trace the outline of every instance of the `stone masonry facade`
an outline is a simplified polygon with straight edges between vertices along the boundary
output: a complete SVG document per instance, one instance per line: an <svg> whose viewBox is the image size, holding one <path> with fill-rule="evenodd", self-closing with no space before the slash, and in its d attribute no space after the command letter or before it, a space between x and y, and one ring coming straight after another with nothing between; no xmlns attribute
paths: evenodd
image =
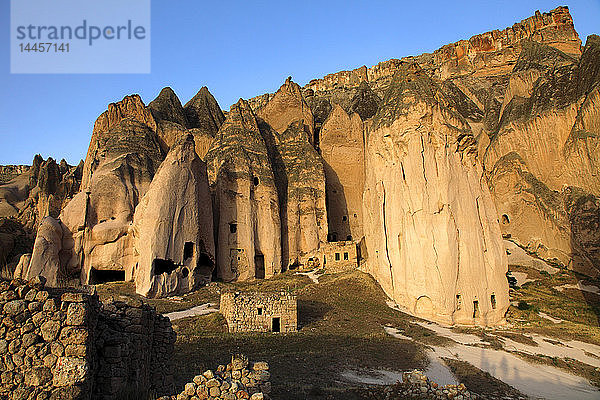
<svg viewBox="0 0 600 400"><path fill-rule="evenodd" d="M115 302L102 305L96 295L58 289L45 288L43 278L39 277L29 282L21 280L0 281L0 307L2 311L0 325L0 399L15 400L27 399L46 400L108 400L117 399L125 393L169 393L173 391L172 377L168 363L173 351L175 335L168 319L158 314L150 307L141 303L133 306Z"/></svg>
<svg viewBox="0 0 600 400"><path fill-rule="evenodd" d="M358 268L358 255L357 244L353 241L337 241L321 243L319 249L314 252L307 255L302 261L304 269L311 269L320 268L324 269L329 273L334 273L350 271Z"/></svg>
<svg viewBox="0 0 600 400"><path fill-rule="evenodd" d="M229 332L293 332L297 331L297 300L296 296L286 292L230 292L221 294L220 309L221 313L227 321Z"/></svg>

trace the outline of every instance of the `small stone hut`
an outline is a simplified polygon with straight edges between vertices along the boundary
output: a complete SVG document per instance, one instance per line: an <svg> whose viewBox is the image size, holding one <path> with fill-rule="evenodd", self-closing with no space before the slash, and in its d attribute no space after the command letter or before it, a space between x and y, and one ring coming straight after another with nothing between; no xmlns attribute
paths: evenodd
<svg viewBox="0 0 600 400"><path fill-rule="evenodd" d="M293 332L297 331L297 300L296 296L286 292L230 292L221 294L220 311L228 323L228 328L229 332Z"/></svg>

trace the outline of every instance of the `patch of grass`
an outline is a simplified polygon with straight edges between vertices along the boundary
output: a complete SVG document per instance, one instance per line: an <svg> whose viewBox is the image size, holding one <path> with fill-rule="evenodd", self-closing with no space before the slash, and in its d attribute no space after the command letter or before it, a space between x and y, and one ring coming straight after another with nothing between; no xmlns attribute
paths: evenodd
<svg viewBox="0 0 600 400"><path fill-rule="evenodd" d="M600 345L600 297L582 291L567 289L560 291L554 288L567 284L574 284L584 279L587 284L597 285L598 281L581 276L574 272L563 269L552 275L541 272L527 267L511 265L510 270L515 271L526 272L528 276L537 280L510 292L512 302L517 302L518 306L511 306L507 313L507 320L513 327L513 331L524 334L536 333L563 339L575 339ZM561 319L565 322L556 324L539 316L537 312L543 312L555 318Z"/></svg>
<svg viewBox="0 0 600 400"><path fill-rule="evenodd" d="M393 338L385 333L382 326L391 325L405 330L405 334L421 337L432 342L444 341L431 331L409 322L415 318L390 309L386 303L386 296L371 276L357 271L346 273L322 276L318 285L303 276L287 273L271 280L226 284L219 284L220 290L264 290L287 287L298 296L300 331L291 334L255 333L227 333L226 323L218 313L173 321L178 335L174 360L176 382L180 387L198 373L228 362L231 354L240 352L248 355L251 360L266 360L271 366L273 398L291 400L312 398L343 399L359 398L351 384L340 382L339 374L346 369L368 368L400 371L423 367L427 364L422 345L410 341Z"/></svg>
<svg viewBox="0 0 600 400"><path fill-rule="evenodd" d="M505 337L519 343L528 345L533 346L538 346L537 342L536 342L529 336L523 334L510 332L500 331L494 332L499 336Z"/></svg>

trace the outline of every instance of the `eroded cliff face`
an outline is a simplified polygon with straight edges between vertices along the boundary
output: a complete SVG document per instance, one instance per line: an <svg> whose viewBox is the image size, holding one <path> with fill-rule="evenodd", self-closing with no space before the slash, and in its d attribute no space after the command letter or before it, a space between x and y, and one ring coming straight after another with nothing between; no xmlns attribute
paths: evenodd
<svg viewBox="0 0 600 400"><path fill-rule="evenodd" d="M101 115L96 122L92 141L84 167L84 182L81 191L67 205L59 216L72 233L76 244L74 250L80 261L82 282L87 283L103 282L108 271L122 271L126 280L132 279L132 268L135 263L133 248L133 235L129 232L136 206L148 189L156 171L164 158L164 154L155 131L155 121L138 96L128 96L121 102L109 105L109 110Z"/></svg>
<svg viewBox="0 0 600 400"><path fill-rule="evenodd" d="M571 215L570 198L566 193L579 193L583 196L598 196L600 188L598 178L598 152L600 127L597 122L600 111L600 38L591 35L579 60L546 45L530 43L523 51L509 78L510 85L504 103L497 130L490 134L490 143L486 148L484 160L486 169L490 171L489 180L499 212L504 215L503 232L518 244L546 259L555 261L588 275L597 276L600 272L600 266L590 254L595 251L586 239L582 243L576 232L588 228L576 226L579 219Z"/></svg>
<svg viewBox="0 0 600 400"><path fill-rule="evenodd" d="M283 134L292 122L302 121L302 130L310 144L314 143L314 124L313 115L310 108L304 99L301 92L301 88L288 77L286 81L269 101L257 111L257 116L264 121L279 134Z"/></svg>
<svg viewBox="0 0 600 400"><path fill-rule="evenodd" d="M279 202L277 190L266 145L259 129L255 116L247 102L240 99L230 110L226 119L219 131L216 139L206 156L209 180L214 192L214 205L217 253L218 276L226 281L270 277L281 270L281 232Z"/></svg>
<svg viewBox="0 0 600 400"><path fill-rule="evenodd" d="M363 236L363 214L362 199L365 177L365 162L363 128L363 123L360 116L356 112L349 116L340 105L336 105L321 129L320 138L320 148L325 164L327 198L327 212L329 232L329 240L360 240Z"/></svg>
<svg viewBox="0 0 600 400"><path fill-rule="evenodd" d="M278 91L263 104L258 112L259 129L264 140L273 172L278 195L281 226L282 268L285 269L302 264L316 252L327 239L327 214L325 202L325 176L323 159L315 149L317 137L314 126L314 117L302 94L299 86L288 78Z"/></svg>
<svg viewBox="0 0 600 400"><path fill-rule="evenodd" d="M502 323L508 305L507 261L494 204L484 179L481 165L477 162L475 141L468 123L455 111L456 106L435 81L415 63L407 63L397 72L380 109L369 128L366 153L366 176L364 198L364 225L368 256L367 268L376 278L390 297L418 316L446 323L493 325Z"/></svg>
<svg viewBox="0 0 600 400"><path fill-rule="evenodd" d="M291 123L283 133L277 137L276 153L282 162L274 164L276 182L279 189L280 196L282 235L282 251L283 265L286 269L291 266L302 264L318 250L321 243L327 242L327 214L325 200L325 173L323 160L305 136L304 124L302 120Z"/></svg>
<svg viewBox="0 0 600 400"><path fill-rule="evenodd" d="M172 148L158 170L147 192L136 209L133 224L134 245L137 261L133 273L137 292L147 297L161 297L189 292L210 281L214 266L214 247L212 206L205 163L196 155L193 135L188 135Z"/></svg>

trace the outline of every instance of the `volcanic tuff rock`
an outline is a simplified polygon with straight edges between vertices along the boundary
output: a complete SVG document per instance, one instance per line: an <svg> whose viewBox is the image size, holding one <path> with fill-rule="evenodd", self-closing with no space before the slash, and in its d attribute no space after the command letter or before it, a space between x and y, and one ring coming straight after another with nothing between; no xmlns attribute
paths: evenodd
<svg viewBox="0 0 600 400"><path fill-rule="evenodd" d="M320 148L325 164L327 196L327 214L330 240L360 240L363 236L363 220L362 199L365 177L365 162L363 128L363 123L360 116L356 112L349 116L337 103L320 131Z"/></svg>
<svg viewBox="0 0 600 400"><path fill-rule="evenodd" d="M281 159L281 163L274 163L276 183L279 189L281 213L282 237L282 255L284 267L304 263L306 259L319 249L320 243L327 242L327 214L325 200L325 175L323 159L309 142L305 134L305 125L302 119L291 123L282 134L277 134L276 156Z"/></svg>
<svg viewBox="0 0 600 400"><path fill-rule="evenodd" d="M264 107L260 108L257 112L257 116L259 117L272 127L278 134L283 134L284 132L292 122L303 121L303 130L308 140L312 144L314 141L314 125L312 112L303 97L299 85L294 83L289 76L286 81Z"/></svg>
<svg viewBox="0 0 600 400"><path fill-rule="evenodd" d="M73 234L76 243L75 251L81 261L82 279L86 283L95 280L95 271L112 270L125 271L127 280L132 278L131 269L134 263L132 236L129 231L133 219L134 211L141 198L145 194L164 155L155 131L155 121L137 95L127 97L121 102L109 105L109 110L101 115L96 122L92 140L84 168L84 179L87 164L90 175L82 189L64 209L61 215L62 220Z"/></svg>
<svg viewBox="0 0 600 400"><path fill-rule="evenodd" d="M368 252L368 269L376 278L390 297L418 316L447 323L476 323L490 326L501 323L508 307L507 260L492 198L482 177L483 171L476 159L475 141L467 122L454 110L456 106L418 65L408 62L398 70L370 129L366 154L366 177L364 199L364 226Z"/></svg>
<svg viewBox="0 0 600 400"><path fill-rule="evenodd" d="M490 171L489 180L499 212L503 215L503 231L519 244L547 259L552 259L586 274L596 275L600 274L600 266L591 260L588 253L595 250L580 242L574 233L580 229L576 224L580 219L570 216L568 203L562 193L568 185L583 196L596 196L600 194L598 148L600 97L600 38L592 36L588 39L581 58L577 60L553 48L540 44L532 44L525 48L510 77L510 83L498 130L491 135L484 160L486 169ZM539 228L540 224L546 227L542 232Z"/></svg>
<svg viewBox="0 0 600 400"><path fill-rule="evenodd" d="M95 170L105 158L106 144L106 136L110 137L109 130L125 120L136 121L140 128L144 127L151 131L156 131L156 123L150 111L145 106L138 94L124 97L120 102L114 103L110 103L107 110L100 115L95 122L93 131L90 143L84 164L82 184L82 188L87 189L90 184L92 174Z"/></svg>
<svg viewBox="0 0 600 400"><path fill-rule="evenodd" d="M254 114L246 101L240 99L230 110L226 119L219 131L216 139L206 156L210 182L214 192L214 205L217 253L218 276L225 280L243 280L256 277L269 277L281 270L281 228L278 196L268 152Z"/></svg>
<svg viewBox="0 0 600 400"><path fill-rule="evenodd" d="M41 220L48 215L57 217L66 203L78 192L82 176L83 163L75 167L69 166L64 159L58 164L50 157L46 160L36 154L31 167L4 184L0 184L0 217L14 217L21 221L28 231L35 231Z"/></svg>
<svg viewBox="0 0 600 400"><path fill-rule="evenodd" d="M78 261L73 251L74 243L71 232L61 221L49 216L43 219L38 229L36 238L31 256L27 263L27 257L22 257L14 277L30 280L38 276L44 276L49 286L55 287L67 282L74 274L77 278L78 272Z"/></svg>
<svg viewBox="0 0 600 400"><path fill-rule="evenodd" d="M214 267L214 253L213 218L206 166L196 155L193 136L189 135L179 143L173 146L158 170L147 191L135 211L134 224L135 247L138 254L134 275L137 292L145 296L158 297L180 293L186 293L209 281Z"/></svg>
<svg viewBox="0 0 600 400"><path fill-rule="evenodd" d="M205 86L183 108L176 95L170 87L166 87L160 92L159 96L148 105L157 123L157 133L165 152L181 138L189 134L193 134L196 145L196 152L202 160L211 145L218 130L224 120L223 114L215 99Z"/></svg>
<svg viewBox="0 0 600 400"><path fill-rule="evenodd" d="M199 128L201 131L214 137L225 120L225 117L219 105L212 95L206 87L202 87L194 97L186 103L184 109L189 128Z"/></svg>
<svg viewBox="0 0 600 400"><path fill-rule="evenodd" d="M0 272L5 272L4 276L12 276L13 270L19 262L20 256L22 254L30 252L33 247L33 238L27 232L23 226L18 220L11 218L0 218Z"/></svg>

